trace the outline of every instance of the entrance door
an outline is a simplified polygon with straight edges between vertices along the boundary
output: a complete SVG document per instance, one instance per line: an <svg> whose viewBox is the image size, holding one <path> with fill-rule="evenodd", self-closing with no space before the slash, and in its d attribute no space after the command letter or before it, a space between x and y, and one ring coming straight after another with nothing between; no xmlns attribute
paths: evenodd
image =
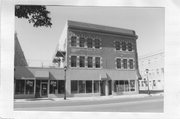
<svg viewBox="0 0 180 119"><path fill-rule="evenodd" d="M107 95L112 95L112 80L109 80L108 83L108 87L109 93L108 91L109 94Z"/></svg>
<svg viewBox="0 0 180 119"><path fill-rule="evenodd" d="M41 83L41 97L47 97L48 91L48 87L47 83Z"/></svg>
<svg viewBox="0 0 180 119"><path fill-rule="evenodd" d="M103 80L100 82L101 92L101 96L105 96L105 88L106 82L107 81Z"/></svg>

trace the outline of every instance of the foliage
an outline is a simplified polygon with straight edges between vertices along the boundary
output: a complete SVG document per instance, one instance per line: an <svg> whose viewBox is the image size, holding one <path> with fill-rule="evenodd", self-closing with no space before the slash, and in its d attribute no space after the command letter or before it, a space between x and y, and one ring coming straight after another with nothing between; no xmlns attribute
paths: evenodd
<svg viewBox="0 0 180 119"><path fill-rule="evenodd" d="M28 19L29 23L33 23L33 26L36 27L43 26L47 27L51 27L52 23L51 22L51 18L47 15L51 12L47 11L46 6L36 5L16 5L15 8L15 16L19 18L23 18Z"/></svg>

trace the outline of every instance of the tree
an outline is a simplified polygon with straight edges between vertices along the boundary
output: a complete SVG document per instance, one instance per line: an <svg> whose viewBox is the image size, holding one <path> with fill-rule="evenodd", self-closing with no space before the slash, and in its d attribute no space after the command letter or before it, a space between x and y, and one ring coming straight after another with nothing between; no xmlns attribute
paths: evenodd
<svg viewBox="0 0 180 119"><path fill-rule="evenodd" d="M51 12L47 11L46 6L38 5L16 5L15 8L15 16L19 18L23 18L28 19L29 23L33 23L33 26L36 27L44 26L47 27L51 27L52 23L51 22L51 18L47 15Z"/></svg>

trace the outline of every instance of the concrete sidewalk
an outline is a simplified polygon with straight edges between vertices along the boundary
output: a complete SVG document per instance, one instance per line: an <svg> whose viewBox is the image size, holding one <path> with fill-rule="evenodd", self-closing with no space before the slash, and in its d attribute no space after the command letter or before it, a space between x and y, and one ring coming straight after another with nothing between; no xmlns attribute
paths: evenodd
<svg viewBox="0 0 180 119"><path fill-rule="evenodd" d="M109 96L102 96L86 97L68 97L66 98L68 99L64 100L64 98L39 98L23 99L14 99L14 102L40 102L51 101L67 101L65 102L70 101L86 101L101 100L107 100L116 99L131 98L142 98L150 96L162 96L165 94L163 93L159 93L155 94L150 94L152 95L145 94L141 94L129 95L125 95Z"/></svg>

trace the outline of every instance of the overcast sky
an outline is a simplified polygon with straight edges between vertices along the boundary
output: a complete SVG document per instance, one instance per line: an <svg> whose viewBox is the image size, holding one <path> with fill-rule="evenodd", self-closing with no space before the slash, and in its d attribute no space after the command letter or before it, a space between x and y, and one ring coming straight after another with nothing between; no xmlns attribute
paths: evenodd
<svg viewBox="0 0 180 119"><path fill-rule="evenodd" d="M67 20L71 20L90 23L115 27L121 28L125 28L134 30L138 36L137 43L138 55L140 56L152 53L157 52L164 49L164 8L152 8L124 7L83 7L51 6L47 6L47 8L50 12L50 16L52 19L52 24L53 24L51 28L44 27L40 27L36 28L25 19L21 19L15 18L15 29L18 35L19 41L24 52L26 59L31 60L44 60L51 61L54 54L57 44L63 28Z"/></svg>

